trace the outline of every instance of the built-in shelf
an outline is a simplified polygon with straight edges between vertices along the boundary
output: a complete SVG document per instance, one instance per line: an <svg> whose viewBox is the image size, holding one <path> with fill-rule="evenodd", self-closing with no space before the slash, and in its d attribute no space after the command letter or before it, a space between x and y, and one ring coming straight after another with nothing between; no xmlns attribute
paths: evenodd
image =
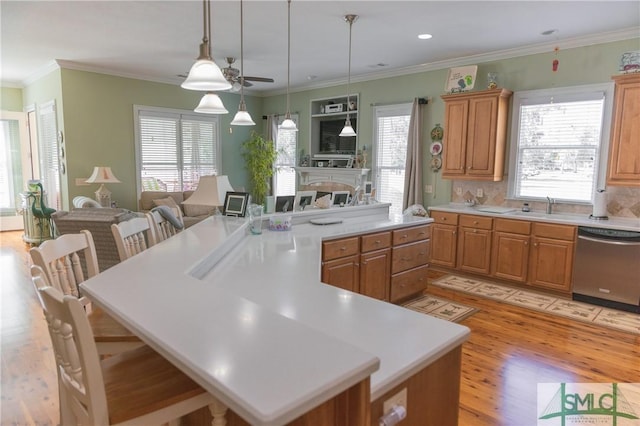
<svg viewBox="0 0 640 426"><path fill-rule="evenodd" d="M333 182L346 184L354 187L362 186L368 175L370 169L354 168L322 167L296 167L295 169L300 177L299 181L301 185L305 185L322 182Z"/></svg>
<svg viewBox="0 0 640 426"><path fill-rule="evenodd" d="M347 97L346 95L336 97L316 99L311 100L310 107L310 124L309 153L313 159L314 154L348 154L356 156L358 148L358 137L340 137L339 134L344 126L347 114L357 135L358 132L358 116L359 94L351 94ZM335 108L341 110L327 112L327 108ZM349 103L353 109L349 110Z"/></svg>

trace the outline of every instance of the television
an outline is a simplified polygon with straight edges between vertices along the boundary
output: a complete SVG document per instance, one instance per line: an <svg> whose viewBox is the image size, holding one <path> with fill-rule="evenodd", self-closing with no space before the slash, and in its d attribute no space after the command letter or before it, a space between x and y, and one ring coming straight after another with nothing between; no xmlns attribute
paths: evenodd
<svg viewBox="0 0 640 426"><path fill-rule="evenodd" d="M345 124L345 119L336 119L334 120L326 120L320 121L320 146L319 153L330 154L356 154L356 136L346 137L340 137L339 135ZM357 125L357 122L355 118L350 119L353 128L356 129Z"/></svg>

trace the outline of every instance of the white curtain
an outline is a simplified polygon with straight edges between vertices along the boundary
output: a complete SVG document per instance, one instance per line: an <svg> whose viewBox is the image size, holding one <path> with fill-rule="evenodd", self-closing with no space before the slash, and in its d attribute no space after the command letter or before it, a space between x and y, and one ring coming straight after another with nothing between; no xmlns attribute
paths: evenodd
<svg viewBox="0 0 640 426"><path fill-rule="evenodd" d="M422 107L419 98L415 98L412 105L407 144L407 151L405 173L405 180L403 202L403 211L409 206L415 204L423 205L422 176L422 142Z"/></svg>
<svg viewBox="0 0 640 426"><path fill-rule="evenodd" d="M274 145L277 138L278 126L278 115L270 114L266 117L265 140L270 140L274 142ZM274 174L269 180L269 191L267 195L274 195L273 193L275 184L274 183Z"/></svg>

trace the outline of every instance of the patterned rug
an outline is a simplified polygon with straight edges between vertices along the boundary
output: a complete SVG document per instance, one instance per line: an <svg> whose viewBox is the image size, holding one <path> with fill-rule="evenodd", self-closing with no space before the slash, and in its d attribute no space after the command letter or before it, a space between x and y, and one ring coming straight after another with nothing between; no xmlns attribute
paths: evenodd
<svg viewBox="0 0 640 426"><path fill-rule="evenodd" d="M494 283L451 275L430 282L435 285L509 303L539 311L543 311L577 320L632 333L640 334L640 315L607 308L533 292L510 287Z"/></svg>
<svg viewBox="0 0 640 426"><path fill-rule="evenodd" d="M402 304L402 306L412 310L433 316L442 319L454 322L458 322L478 311L478 309L440 298L429 295L425 295L418 298Z"/></svg>

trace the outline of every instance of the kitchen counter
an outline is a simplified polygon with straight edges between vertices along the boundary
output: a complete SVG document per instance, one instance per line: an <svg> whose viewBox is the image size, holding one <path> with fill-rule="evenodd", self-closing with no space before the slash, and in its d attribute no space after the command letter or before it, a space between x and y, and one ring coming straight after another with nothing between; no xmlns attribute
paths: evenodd
<svg viewBox="0 0 640 426"><path fill-rule="evenodd" d="M544 212L531 211L533 212L523 212L515 208L511 212L499 213L479 210L485 208L491 208L491 206L485 206L477 205L472 207L468 207L463 204L453 203L429 207L427 211L438 211L467 214L523 220L573 225L578 226L588 226L592 227L640 232L640 219L611 217L606 220L594 220L585 215L558 213L547 214Z"/></svg>
<svg viewBox="0 0 640 426"><path fill-rule="evenodd" d="M430 222L429 218L389 218L380 215L346 218L342 224L321 226L296 223L291 231L279 232L264 230L261 235L248 235L246 218L210 217L173 237L83 283L82 289L93 301L115 317L230 408L252 424L265 425L286 423L371 375L371 402L462 344L469 336L468 328L321 283L320 276L321 240Z"/></svg>

